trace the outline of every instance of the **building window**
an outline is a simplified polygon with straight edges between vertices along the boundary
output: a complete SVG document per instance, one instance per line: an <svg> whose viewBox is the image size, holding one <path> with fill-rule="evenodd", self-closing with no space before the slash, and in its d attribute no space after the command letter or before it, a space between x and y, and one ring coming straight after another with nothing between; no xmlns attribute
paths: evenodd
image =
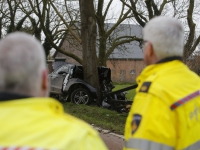
<svg viewBox="0 0 200 150"><path fill-rule="evenodd" d="M136 73L136 71L135 70L131 70L130 73L130 75L135 75Z"/></svg>
<svg viewBox="0 0 200 150"><path fill-rule="evenodd" d="M126 80L126 70L120 70L120 81L122 81L122 82Z"/></svg>

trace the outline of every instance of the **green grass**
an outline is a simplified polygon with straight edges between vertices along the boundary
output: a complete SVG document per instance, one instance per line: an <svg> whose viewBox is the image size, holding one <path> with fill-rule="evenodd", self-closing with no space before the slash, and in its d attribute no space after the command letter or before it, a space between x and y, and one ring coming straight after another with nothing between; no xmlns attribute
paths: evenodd
<svg viewBox="0 0 200 150"><path fill-rule="evenodd" d="M132 86L134 84L115 84L115 88L112 90L114 91L125 88L126 87ZM132 90L127 91L126 98L129 100L133 100L133 99L135 95L135 89L130 89Z"/></svg>
<svg viewBox="0 0 200 150"><path fill-rule="evenodd" d="M94 124L94 126L100 127L104 129L110 130L115 133L117 133L123 135L124 133L124 128L126 120L128 113L120 113L96 106L97 105L77 105L73 103L69 102L63 104L65 112L81 119L90 124ZM133 98L135 95L135 89L133 89L128 91L127 92L126 96L128 100L133 100ZM118 90L132 85L134 84L115 84L115 89L114 87L113 91Z"/></svg>
<svg viewBox="0 0 200 150"><path fill-rule="evenodd" d="M79 118L90 124L94 124L94 126L100 127L104 129L110 130L115 133L122 134L123 136L124 132L124 129L125 123L128 113L117 113L116 111L112 111L107 109L92 105L77 105L73 103L69 102L65 103L63 103L64 109L67 113Z"/></svg>

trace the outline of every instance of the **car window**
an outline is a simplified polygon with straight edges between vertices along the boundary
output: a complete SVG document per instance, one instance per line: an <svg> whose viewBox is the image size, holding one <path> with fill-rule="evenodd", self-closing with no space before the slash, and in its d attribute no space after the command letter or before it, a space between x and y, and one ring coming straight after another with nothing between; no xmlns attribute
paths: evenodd
<svg viewBox="0 0 200 150"><path fill-rule="evenodd" d="M58 73L58 72L63 71L67 73L69 72L69 67L67 66L63 66L59 68L53 73L59 74Z"/></svg>

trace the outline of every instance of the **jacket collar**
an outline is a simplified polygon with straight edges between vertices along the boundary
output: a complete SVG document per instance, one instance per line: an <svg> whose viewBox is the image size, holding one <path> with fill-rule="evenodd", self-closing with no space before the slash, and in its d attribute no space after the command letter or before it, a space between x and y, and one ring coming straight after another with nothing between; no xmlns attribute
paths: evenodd
<svg viewBox="0 0 200 150"><path fill-rule="evenodd" d="M169 57L162 59L155 64L163 63L175 60L179 60L182 61L182 57L178 56L172 56L174 57Z"/></svg>
<svg viewBox="0 0 200 150"><path fill-rule="evenodd" d="M16 100L17 98L17 100L26 98L30 98L30 96L17 94L15 93L4 92L0 92L0 101Z"/></svg>
<svg viewBox="0 0 200 150"><path fill-rule="evenodd" d="M47 112L49 113L62 114L64 113L64 109L61 103L59 102L55 99L48 97L31 97L27 98L27 96L17 95L13 94L11 95L16 95L12 97L10 96L6 96L7 98L7 100L4 100L0 101L0 111L3 108L12 108L13 111L15 111L15 109L22 111L25 109L25 110L29 109L29 111L37 111L43 113ZM5 95L9 94L10 95L10 93L8 93ZM8 98L9 97L10 100L8 100ZM16 99L17 97L18 96L18 99ZM2 94L1 92L0 95ZM13 98L15 99L12 99Z"/></svg>
<svg viewBox="0 0 200 150"><path fill-rule="evenodd" d="M139 85L150 76L153 77L152 75L156 75L159 71L163 70L163 66L165 68L164 66L170 64L168 63L173 63L178 61L179 62L182 64L183 64L182 61L182 57L175 56L173 57L168 57L161 60L154 64L148 66L144 68L144 69L141 73L137 78L136 80L138 85Z"/></svg>

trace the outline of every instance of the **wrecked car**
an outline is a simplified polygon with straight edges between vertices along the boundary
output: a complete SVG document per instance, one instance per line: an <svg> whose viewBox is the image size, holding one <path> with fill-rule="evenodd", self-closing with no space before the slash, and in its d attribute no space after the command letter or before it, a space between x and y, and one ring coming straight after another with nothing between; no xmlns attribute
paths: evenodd
<svg viewBox="0 0 200 150"><path fill-rule="evenodd" d="M88 104L95 101L97 98L97 89L92 86L84 81L83 71L83 67L78 65L70 64L65 64L56 68L53 72L48 75L49 81L50 79L50 96L56 98L60 100L69 101L71 101L77 104ZM98 67L98 71L99 77L100 87L102 94L106 92L110 92L115 87L112 85L111 76L111 72L110 68L104 67Z"/></svg>
<svg viewBox="0 0 200 150"><path fill-rule="evenodd" d="M97 103L97 89L92 86L83 80L84 78L83 71L83 67L78 65L70 64L62 64L55 68L53 72L48 75L48 77L50 81L50 96L55 98L61 101L71 101L78 105L81 104L88 104L93 103L91 102ZM100 89L101 97L101 104L98 103L99 106L119 112L129 112L132 101L127 100L126 97L126 91L133 89L137 87L137 85L133 85L129 87L115 91L112 91L115 86L113 84L111 78L111 72L110 68L104 67L100 66L102 67L98 67L98 72Z"/></svg>

